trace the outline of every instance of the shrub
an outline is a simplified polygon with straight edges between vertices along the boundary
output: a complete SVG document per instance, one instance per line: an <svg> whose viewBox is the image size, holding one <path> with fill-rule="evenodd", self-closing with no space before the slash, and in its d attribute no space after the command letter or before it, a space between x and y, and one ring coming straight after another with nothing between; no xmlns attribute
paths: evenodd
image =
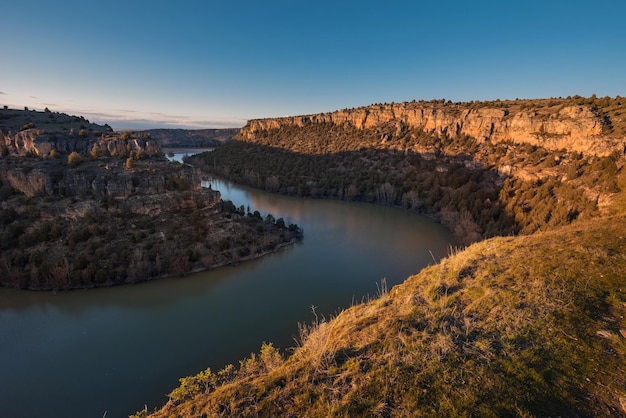
<svg viewBox="0 0 626 418"><path fill-rule="evenodd" d="M82 162L82 158L78 152L74 151L68 155L68 164L70 167L74 167L81 163Z"/></svg>
<svg viewBox="0 0 626 418"><path fill-rule="evenodd" d="M35 127L34 123L33 122L29 122L25 124L21 127L22 132L24 130L26 130L31 129Z"/></svg>
<svg viewBox="0 0 626 418"><path fill-rule="evenodd" d="M100 151L97 144L94 144L91 150L90 154L91 158L95 159L99 157L100 155Z"/></svg>

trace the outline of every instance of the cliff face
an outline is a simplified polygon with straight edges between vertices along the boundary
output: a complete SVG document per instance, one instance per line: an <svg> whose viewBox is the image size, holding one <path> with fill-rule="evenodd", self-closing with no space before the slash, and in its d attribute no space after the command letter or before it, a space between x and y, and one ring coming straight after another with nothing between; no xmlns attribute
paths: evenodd
<svg viewBox="0 0 626 418"><path fill-rule="evenodd" d="M84 138L78 138L66 135L42 133L35 129L16 132L12 131L6 132L0 131L0 147L6 149L8 154L12 155L23 156L31 155L39 157L49 156L51 152L66 153L77 152L81 154L89 154L95 146L100 154L106 156L123 156L130 151L143 152L149 155L155 155L161 152L160 147L156 141L152 141L145 138L133 138L123 139L119 137Z"/></svg>
<svg viewBox="0 0 626 418"><path fill-rule="evenodd" d="M200 178L193 168L186 166L170 167L165 165L159 170L144 169L142 162L136 162L137 169L133 170L125 169L123 161L112 160L104 163L100 161L84 161L77 169L69 168L64 161L54 160L27 162L16 160L8 160L0 165L0 182L5 184L29 197L42 195L49 196L71 197L78 196L91 196L97 198L106 198L123 199L135 195L158 195L172 189L189 189L200 190Z"/></svg>
<svg viewBox="0 0 626 418"><path fill-rule="evenodd" d="M160 153L158 142L151 139L149 135L131 135L127 133L120 135L115 134L110 126L91 123L83 117L69 115L50 111L40 112L28 110L0 109L0 155L48 157L52 151L62 154L77 152L81 154L89 154L96 148L98 155L117 157L127 155L131 151L154 155Z"/></svg>
<svg viewBox="0 0 626 418"><path fill-rule="evenodd" d="M259 132L290 126L303 127L308 124L349 124L359 129L377 128L389 123L394 126L396 132L409 128L453 136L467 135L482 141L524 143L541 146L553 150L564 149L596 155L606 155L624 147L624 139L603 134L603 126L610 122L592 107L587 105L562 105L557 108L543 108L529 109L519 105L496 107L474 107L462 104L436 104L412 102L406 103L376 105L313 115L251 120L240 132L240 137L253 142Z"/></svg>
<svg viewBox="0 0 626 418"><path fill-rule="evenodd" d="M147 135L137 135L129 133L115 134L110 127L91 123L84 118L57 113L0 109L0 182L30 197L40 195L67 197L80 196L90 196L98 198L127 198L135 194L160 194L171 188L172 179L182 176L180 181L187 185L199 183L192 170L182 169L172 177L159 170L130 170L124 165L127 158L134 161L153 158L158 160L163 158L159 144ZM69 156L73 153L79 154L71 165Z"/></svg>

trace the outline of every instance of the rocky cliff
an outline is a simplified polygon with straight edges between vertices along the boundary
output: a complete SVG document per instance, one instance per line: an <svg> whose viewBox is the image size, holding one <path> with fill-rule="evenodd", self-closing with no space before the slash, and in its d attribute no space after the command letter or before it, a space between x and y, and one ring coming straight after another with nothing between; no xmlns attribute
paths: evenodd
<svg viewBox="0 0 626 418"><path fill-rule="evenodd" d="M128 132L121 134L116 134L109 125L100 125L93 123L82 117L47 111L41 112L26 110L0 109L0 151L1 155L48 157L57 153L61 154L75 152L82 154L94 153L94 155L118 157L126 155L131 152L157 156L161 151L158 142L152 139L146 134L134 135Z"/></svg>
<svg viewBox="0 0 626 418"><path fill-rule="evenodd" d="M608 113L592 104L563 99L550 102L540 101L512 101L474 104L462 103L420 102L381 104L312 115L250 120L240 132L240 138L253 142L260 132L292 126L302 127L312 124L349 124L358 129L368 129L387 125L388 130L385 134L388 139L408 128L417 129L439 135L458 136L467 135L480 141L526 143L554 150L564 149L596 155L607 155L616 150L623 150L626 138L622 133L611 132L614 122Z"/></svg>
<svg viewBox="0 0 626 418"><path fill-rule="evenodd" d="M166 192L173 178L188 185L199 183L192 170L179 167L173 177L159 170L129 170L124 163L127 158L133 159L132 166L147 158L164 159L158 142L151 139L149 135L128 133L117 134L107 125L94 124L83 118L57 113L1 109L0 117L0 181L29 197L40 195L68 197L79 196L126 198L134 194L146 195ZM75 152L71 164L68 158Z"/></svg>
<svg viewBox="0 0 626 418"><path fill-rule="evenodd" d="M17 157L5 157L0 163L0 182L29 197L37 196L84 197L124 199L134 195L157 195L173 189L179 190L200 189L200 177L192 167L180 165L168 165L164 162L156 171L154 162L134 161L134 168L130 170L126 168L123 160L97 160L85 161L75 168L70 168L64 161L57 159L27 161L21 160Z"/></svg>
<svg viewBox="0 0 626 418"><path fill-rule="evenodd" d="M23 156L30 155L40 157L48 157L52 152L61 153L77 152L81 154L87 154L93 151L105 156L123 156L131 152L144 152L150 155L160 154L161 150L158 143L147 138L125 138L114 135L105 135L98 137L87 137L83 138L68 134L50 133L36 129L29 129L21 131L8 130L4 132L0 130L0 148L5 154Z"/></svg>

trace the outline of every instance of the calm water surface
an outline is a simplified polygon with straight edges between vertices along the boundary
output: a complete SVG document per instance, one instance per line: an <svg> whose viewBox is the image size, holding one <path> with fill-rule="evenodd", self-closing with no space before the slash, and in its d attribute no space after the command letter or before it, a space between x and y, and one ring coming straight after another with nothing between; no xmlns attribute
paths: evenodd
<svg viewBox="0 0 626 418"><path fill-rule="evenodd" d="M261 259L197 274L136 285L68 292L31 292L0 288L0 417L124 417L148 405L149 410L162 405L167 399L166 394L178 385L178 378L210 367L216 371L258 350L265 340L283 349L293 347L298 323L312 321L311 305L327 317L367 295L376 295L378 284L384 277L390 287L432 262L431 252L437 260L445 255L451 236L445 229L425 218L395 209L362 204L292 198L274 195L215 180L210 185L235 203L297 223L304 229L305 239L300 243Z"/></svg>

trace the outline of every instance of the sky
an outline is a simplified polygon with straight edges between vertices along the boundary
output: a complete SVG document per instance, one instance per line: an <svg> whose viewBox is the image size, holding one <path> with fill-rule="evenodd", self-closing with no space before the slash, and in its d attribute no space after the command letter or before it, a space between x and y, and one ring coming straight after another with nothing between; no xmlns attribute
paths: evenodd
<svg viewBox="0 0 626 418"><path fill-rule="evenodd" d="M0 0L0 104L15 108L45 109L84 116L92 122L108 123L115 129L242 127L249 119L318 113L378 103L438 99L457 101L581 96L626 96L626 3L622 0L523 1L374 1L223 0L219 1L69 0Z"/></svg>

